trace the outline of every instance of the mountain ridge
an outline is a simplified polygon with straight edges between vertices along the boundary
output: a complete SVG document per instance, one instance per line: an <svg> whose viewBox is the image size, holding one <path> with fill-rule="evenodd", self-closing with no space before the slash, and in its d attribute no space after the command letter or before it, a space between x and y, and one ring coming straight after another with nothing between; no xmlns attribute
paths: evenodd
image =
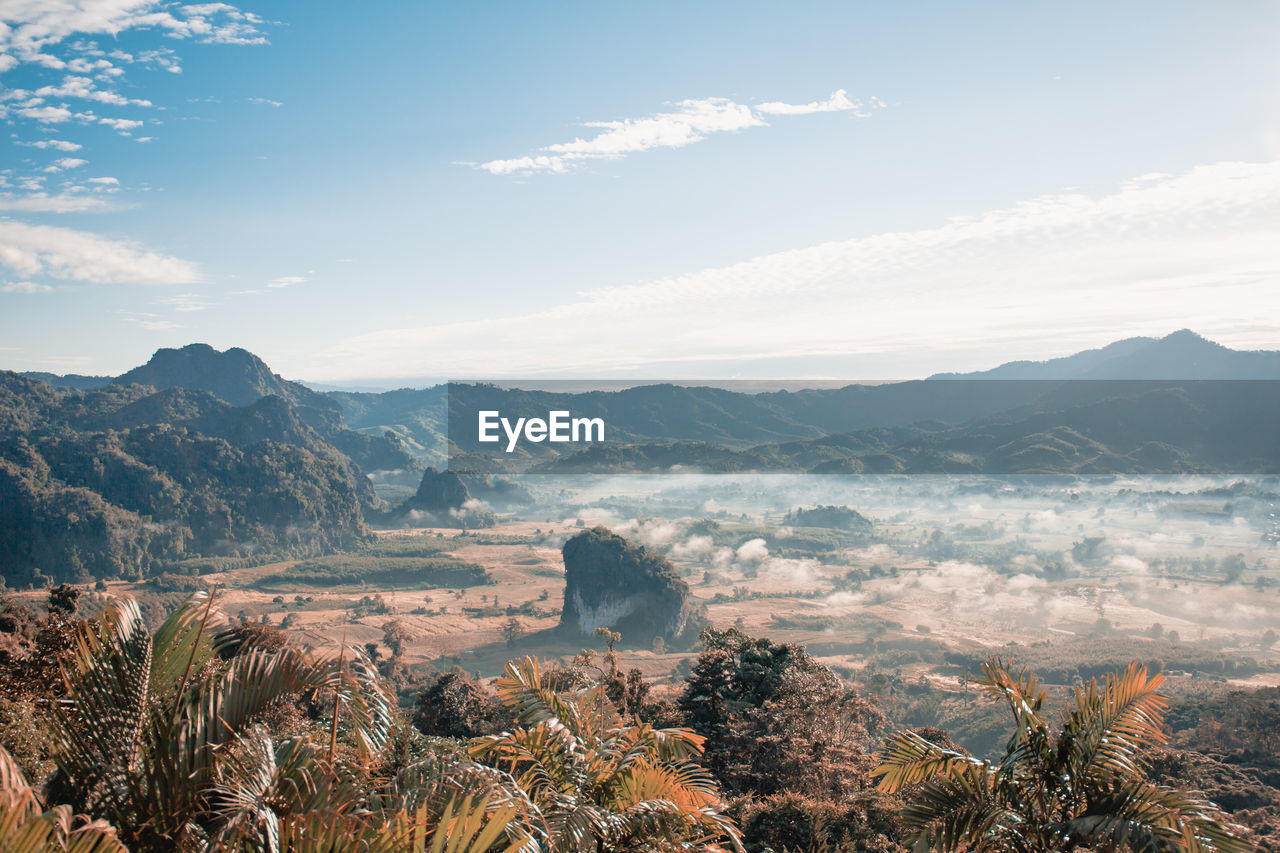
<svg viewBox="0 0 1280 853"><path fill-rule="evenodd" d="M1280 350L1234 350L1207 339L1188 329L1181 329L1161 338L1139 337L1123 339L1100 348L1085 350L1066 356L1039 361L1024 360L1008 362L987 370L964 373L941 373L930 375L929 380L979 379L1090 380L1225 380L1280 379Z"/></svg>

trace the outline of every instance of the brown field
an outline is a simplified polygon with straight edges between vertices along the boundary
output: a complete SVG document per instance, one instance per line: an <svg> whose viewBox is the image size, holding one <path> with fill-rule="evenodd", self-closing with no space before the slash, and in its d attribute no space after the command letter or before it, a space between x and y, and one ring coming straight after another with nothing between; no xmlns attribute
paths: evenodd
<svg viewBox="0 0 1280 853"><path fill-rule="evenodd" d="M940 685L956 683L955 668L938 665L936 649L993 650L1015 643L1059 648L1098 634L1103 618L1113 639L1150 637L1154 626L1221 654L1252 656L1260 669L1230 680L1249 685L1280 684L1280 653L1262 647L1263 634L1280 627L1280 557L1253 526L1212 517L1164 517L1141 499L1118 506L1040 496L1019 500L902 498L860 502L857 508L876 522L874 541L803 553L790 550L781 512L744 501L741 506L682 506L670 500L646 520L593 505L595 496L584 496L574 515L548 524L546 508L502 518L499 525L458 541L450 556L486 568L494 583L461 590L354 586L263 591L252 584L293 564L288 562L207 575L201 581L217 585L226 612L276 624L295 613L290 633L306 643L381 643L385 623L398 619L411 636L404 661L415 669L458 667L490 677L515 653L566 659L583 646L600 647L597 637L575 641L556 633L564 575L558 547L579 525L603 524L669 555L714 627L737 625L750 634L806 644L833 667L851 671L873 664L911 678L926 676ZM670 679L693 650L654 651L629 645L623 637L622 662L660 680ZM1066 554L1086 536L1105 537L1107 553L1090 563L1070 563L1067 576L1049 580L1042 570L1047 554ZM971 555L951 558L929 554L919 542L929 530L944 530L967 549L1006 550L995 566ZM1213 568L1181 565L1188 557L1214 564L1240 554L1246 567L1238 581L1227 583ZM715 542L689 533L689 523L708 514L721 519ZM510 646L502 637L510 607L537 610L514 615L526 635ZM459 537L457 530L424 529L380 532L381 537ZM737 552L760 530L772 531L764 556ZM380 595L387 612L352 614L361 597ZM873 571L878 575L841 589L841 580L850 570ZM113 583L110 591L144 593L145 585ZM499 544L485 539L523 537L526 544Z"/></svg>

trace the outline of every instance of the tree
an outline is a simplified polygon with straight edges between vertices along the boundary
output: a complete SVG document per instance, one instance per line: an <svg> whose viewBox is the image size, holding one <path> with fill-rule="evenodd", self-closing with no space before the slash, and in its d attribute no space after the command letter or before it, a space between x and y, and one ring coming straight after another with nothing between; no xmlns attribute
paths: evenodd
<svg viewBox="0 0 1280 853"><path fill-rule="evenodd" d="M525 630L517 618L512 615L503 625L501 631L503 637L508 647L512 647L516 644L520 637L524 635Z"/></svg>
<svg viewBox="0 0 1280 853"><path fill-rule="evenodd" d="M514 722L501 703L473 681L459 668L438 676L432 685L418 696L413 716L413 725L422 733L429 736L469 739L480 735L496 733Z"/></svg>
<svg viewBox="0 0 1280 853"><path fill-rule="evenodd" d="M702 737L686 729L655 729L646 724L625 725L601 682L562 693L553 689L554 673L536 660L528 657L507 663L504 676L498 679L499 695L521 725L514 730L473 740L470 751L474 757L513 774L546 820L550 849L566 851L701 851L709 843L725 841L742 851L738 830L722 812L724 806L715 780L693 761L702 752Z"/></svg>
<svg viewBox="0 0 1280 853"><path fill-rule="evenodd" d="M1164 677L1136 664L1075 691L1075 704L1058 731L1053 731L1043 711L1046 695L1028 668L1014 675L1011 664L993 659L983 665L983 677L977 681L987 692L1008 704L1016 724L1001 761L993 764L939 745L912 731L899 732L882 750L880 765L873 771L886 793L921 785L902 814L916 850L1010 852L1095 850L1112 851L1253 851L1253 845L1243 840L1212 804L1182 792L1146 781L1143 764L1147 752L1165 740L1162 728L1166 699L1157 692Z"/></svg>
<svg viewBox="0 0 1280 853"><path fill-rule="evenodd" d="M467 770L444 762L414 764L390 780L371 780L367 769L389 735L393 701L372 665L357 649L342 647L332 656L285 645L273 651L230 629L210 594L199 593L176 610L152 636L133 599L111 601L98 621L81 624L66 676L66 701L54 706L57 770L45 790L50 801L62 803L59 820L70 827L73 811L107 819L131 851L221 850L263 853L357 850L378 853L407 850L459 853L517 850L529 840L518 795L471 797L456 779ZM279 701L304 695L329 718L315 729L278 740L262 722ZM3 846L4 851L42 851L47 848ZM121 848L66 847L71 851Z"/></svg>
<svg viewBox="0 0 1280 853"><path fill-rule="evenodd" d="M840 799L868 786L875 741L870 734L883 724L883 713L797 644L785 644L748 636L735 628L723 631L708 629L702 633L704 648L694 663L679 700L679 710L691 728L706 739L705 763L727 788L735 792L767 795L785 790Z"/></svg>
<svg viewBox="0 0 1280 853"><path fill-rule="evenodd" d="M254 723L273 701L304 691L322 692L363 750L379 747L390 724L391 700L366 661L357 652L334 660L288 646L272 653L257 647L222 662L216 652L237 636L226 631L226 617L214 607L212 595L201 592L177 609L153 635L148 631L133 599L111 601L98 621L82 624L65 681L69 702L58 705L53 718L58 769L49 788L78 811L110 818L133 850L170 849L191 843L219 820L210 792L238 744L255 734Z"/></svg>

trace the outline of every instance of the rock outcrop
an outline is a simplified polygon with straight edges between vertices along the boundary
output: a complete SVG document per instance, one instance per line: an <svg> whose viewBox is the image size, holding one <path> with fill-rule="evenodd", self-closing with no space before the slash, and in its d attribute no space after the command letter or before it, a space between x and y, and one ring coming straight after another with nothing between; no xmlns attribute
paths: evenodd
<svg viewBox="0 0 1280 853"><path fill-rule="evenodd" d="M492 512L479 501L473 499L466 484L458 474L450 470L439 471L429 466L424 472L417 492L398 507L392 517L392 523L450 527L481 528L493 526L496 520Z"/></svg>
<svg viewBox="0 0 1280 853"><path fill-rule="evenodd" d="M428 467L424 472L420 485L415 495L404 502L401 509L405 511L411 510L446 515L452 510L460 510L471 498L468 488L459 476L450 470L438 471L433 467Z"/></svg>
<svg viewBox="0 0 1280 853"><path fill-rule="evenodd" d="M661 556L653 554L602 527L598 527L578 533L566 543L562 550L566 573L566 586L560 627L571 634L589 636L599 626L620 632L627 644L647 645L660 635L669 643L686 641L697 631L692 619L688 585L677 576L671 563Z"/></svg>

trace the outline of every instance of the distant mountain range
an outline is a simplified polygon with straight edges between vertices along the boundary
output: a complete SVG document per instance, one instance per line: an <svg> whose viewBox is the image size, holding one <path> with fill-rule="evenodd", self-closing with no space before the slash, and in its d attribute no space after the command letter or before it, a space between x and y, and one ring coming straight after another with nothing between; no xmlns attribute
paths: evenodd
<svg viewBox="0 0 1280 853"><path fill-rule="evenodd" d="M399 472L411 486L427 462L449 461L454 470L555 472L788 470L821 473L943 473L1077 474L1181 472L1280 472L1280 352L1236 352L1183 330L1160 339L1137 338L1046 362L1015 362L974 374L941 374L921 381L765 392L670 384L570 393L465 383L380 393L320 392L282 378L242 348L219 351L202 344L158 351L146 364L115 378L0 372L0 565L9 584L150 574L194 556L316 552L351 543L366 535L365 519L386 517L367 473ZM544 416L553 408L606 419L608 443L589 447L534 445L507 457L475 442L478 409L497 409L509 416ZM467 474L478 489L490 481Z"/></svg>
<svg viewBox="0 0 1280 853"><path fill-rule="evenodd" d="M989 370L962 374L946 373L936 374L929 379L1116 380L1249 380L1280 379L1280 351L1237 351L1208 340L1185 328L1162 338L1137 337L1121 340L1103 347L1045 361L1018 361L1006 363Z"/></svg>
<svg viewBox="0 0 1280 853"><path fill-rule="evenodd" d="M821 473L970 473L1047 474L1280 472L1280 352L1235 352L1184 330L1159 339L1137 338L1046 362L1012 362L987 371L896 383L768 392L670 384L569 393L464 383L378 393L320 392L282 378L245 349L216 350L203 344L158 351L147 363L116 378L0 372L0 562L9 584L150 573L194 555L240 556L248 552L301 553L335 547L364 537L366 519L384 517L368 473L399 472L396 488L412 488L425 465L447 461L453 470L554 472L791 470ZM508 456L476 442L476 411L493 408L510 417L543 416L555 408L606 420L608 442L599 446L529 445Z"/></svg>

